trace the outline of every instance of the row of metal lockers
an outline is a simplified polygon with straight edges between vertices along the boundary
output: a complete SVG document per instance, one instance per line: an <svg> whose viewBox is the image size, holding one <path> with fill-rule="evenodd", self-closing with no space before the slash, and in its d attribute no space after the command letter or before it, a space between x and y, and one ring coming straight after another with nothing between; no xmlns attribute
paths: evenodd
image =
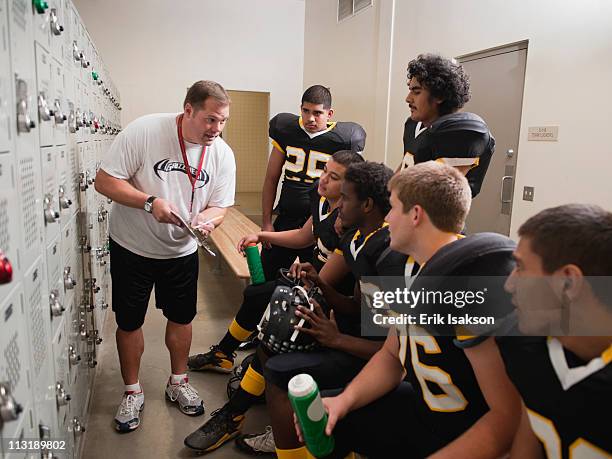
<svg viewBox="0 0 612 459"><path fill-rule="evenodd" d="M98 346L102 345L99 335L110 300L110 279L108 268L107 200L95 192L93 183L99 162L120 129L120 107L119 96L78 13L70 0L0 0L0 435L2 439L0 458L79 457L87 421L88 403L95 373Z"/></svg>

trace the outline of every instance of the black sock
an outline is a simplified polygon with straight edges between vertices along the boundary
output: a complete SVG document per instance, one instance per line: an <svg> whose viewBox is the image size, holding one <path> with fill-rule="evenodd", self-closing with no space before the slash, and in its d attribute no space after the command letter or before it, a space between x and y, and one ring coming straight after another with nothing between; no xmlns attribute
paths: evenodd
<svg viewBox="0 0 612 459"><path fill-rule="evenodd" d="M249 393L241 387L239 387L228 402L229 408L232 414L244 414L252 406L256 403L259 397Z"/></svg>
<svg viewBox="0 0 612 459"><path fill-rule="evenodd" d="M241 341L233 337L228 330L225 335L220 342L218 346L220 350L228 356L231 356L236 350L241 343Z"/></svg>

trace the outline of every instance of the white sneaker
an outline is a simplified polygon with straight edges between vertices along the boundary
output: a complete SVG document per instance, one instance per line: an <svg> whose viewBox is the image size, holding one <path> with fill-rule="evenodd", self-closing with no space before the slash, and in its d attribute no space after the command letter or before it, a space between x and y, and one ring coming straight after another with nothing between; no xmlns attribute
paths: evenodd
<svg viewBox="0 0 612 459"><path fill-rule="evenodd" d="M238 437L235 442L239 449L251 455L260 455L275 454L276 452L274 437L271 426L267 426L265 432L256 434L246 434Z"/></svg>
<svg viewBox="0 0 612 459"><path fill-rule="evenodd" d="M118 408L117 413L114 419L116 430L120 432L129 432L138 428L140 424L140 417L144 407L144 393L142 392L135 393L130 391L124 393L121 404Z"/></svg>
<svg viewBox="0 0 612 459"><path fill-rule="evenodd" d="M196 390L188 382L188 378L184 378L179 384L172 384L170 378L166 387L165 393L168 400L173 403L177 403L180 410L185 414L192 416L198 416L204 414L204 405Z"/></svg>

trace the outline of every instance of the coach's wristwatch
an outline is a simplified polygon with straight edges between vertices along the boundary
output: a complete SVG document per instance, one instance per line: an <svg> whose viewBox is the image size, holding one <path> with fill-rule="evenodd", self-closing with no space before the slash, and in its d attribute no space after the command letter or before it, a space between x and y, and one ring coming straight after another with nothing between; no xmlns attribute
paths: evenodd
<svg viewBox="0 0 612 459"><path fill-rule="evenodd" d="M152 213L152 208L153 210L152 204L153 206L153 202L157 197L155 196L150 196L145 202L144 206L144 210L149 213Z"/></svg>

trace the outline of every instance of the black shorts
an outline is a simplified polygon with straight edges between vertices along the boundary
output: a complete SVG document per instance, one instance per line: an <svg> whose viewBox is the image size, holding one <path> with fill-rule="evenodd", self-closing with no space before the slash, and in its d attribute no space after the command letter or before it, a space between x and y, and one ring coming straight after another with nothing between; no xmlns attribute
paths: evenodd
<svg viewBox="0 0 612 459"><path fill-rule="evenodd" d="M121 330L132 331L140 328L143 324L152 289L155 287L156 307L163 310L164 316L170 321L181 324L190 324L196 313L197 281L198 277L199 263L197 251L192 254L181 257L168 259L154 259L138 255L124 248L111 239L110 244L110 249L112 289L112 308L115 313L117 325Z"/></svg>
<svg viewBox="0 0 612 459"><path fill-rule="evenodd" d="M325 459L342 459L351 451L364 455L372 459L383 459L399 457L412 459L425 458L447 444L436 436L433 431L424 420L417 407L417 395L409 383L402 382L397 388L366 406L350 412L336 424L333 433L335 441L335 449L333 453L325 457ZM321 397L331 397L339 395L343 390L328 390L321 393Z"/></svg>
<svg viewBox="0 0 612 459"><path fill-rule="evenodd" d="M264 372L266 383L273 384L286 391L290 379L298 374L307 373L313 376L320 390L337 388L346 386L360 371L368 361L338 350L325 348L319 351L279 354L268 359L265 365Z"/></svg>

